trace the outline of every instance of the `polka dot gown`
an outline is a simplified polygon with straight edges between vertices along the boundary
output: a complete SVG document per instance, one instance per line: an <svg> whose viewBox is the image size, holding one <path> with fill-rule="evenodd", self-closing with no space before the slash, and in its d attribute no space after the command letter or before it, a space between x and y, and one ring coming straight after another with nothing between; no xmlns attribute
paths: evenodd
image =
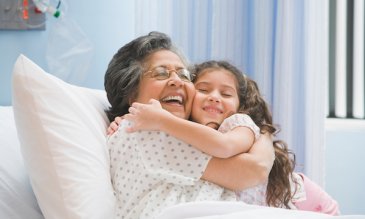
<svg viewBox="0 0 365 219"><path fill-rule="evenodd" d="M116 218L131 219L142 218L146 218L150 219L156 217L164 208L184 202L211 200L227 200L231 201L236 200L234 192L226 190L219 186L200 179L211 156L207 155L191 146L163 132L155 131L143 131L132 133L127 133L123 130L130 124L126 120L121 123L119 130L109 137L108 144L111 162L110 170L115 194L117 200L116 213Z"/></svg>

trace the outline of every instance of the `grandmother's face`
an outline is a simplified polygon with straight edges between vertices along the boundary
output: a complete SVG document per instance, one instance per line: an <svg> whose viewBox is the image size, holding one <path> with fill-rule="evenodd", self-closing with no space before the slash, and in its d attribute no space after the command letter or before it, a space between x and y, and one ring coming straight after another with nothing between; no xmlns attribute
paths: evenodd
<svg viewBox="0 0 365 219"><path fill-rule="evenodd" d="M143 75L140 82L138 95L135 102L146 103L152 98L160 101L162 107L176 116L181 118L188 119L192 108L192 103L195 93L195 89L193 83L181 79L175 71L170 71L170 77L163 79L156 78L151 76L152 75L149 71L153 70L157 67L164 67L170 70L176 70L186 68L180 58L173 52L166 50L162 50L154 53L149 56L146 61L146 71Z"/></svg>

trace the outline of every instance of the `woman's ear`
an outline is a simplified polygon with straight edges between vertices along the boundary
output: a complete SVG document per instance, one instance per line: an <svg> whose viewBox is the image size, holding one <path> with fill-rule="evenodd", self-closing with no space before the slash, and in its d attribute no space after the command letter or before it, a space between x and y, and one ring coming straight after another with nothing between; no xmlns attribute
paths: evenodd
<svg viewBox="0 0 365 219"><path fill-rule="evenodd" d="M129 104L130 107L134 101L135 98L131 98L133 97L129 98L128 104Z"/></svg>
<svg viewBox="0 0 365 219"><path fill-rule="evenodd" d="M135 103L138 95L136 92L136 94L132 94L129 98L128 103L130 107L134 101Z"/></svg>

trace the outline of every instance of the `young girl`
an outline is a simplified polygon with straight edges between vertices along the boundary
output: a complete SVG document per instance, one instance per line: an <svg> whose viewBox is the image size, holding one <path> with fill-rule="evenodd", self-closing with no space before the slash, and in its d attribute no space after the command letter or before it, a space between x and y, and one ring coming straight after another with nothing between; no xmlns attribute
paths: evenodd
<svg viewBox="0 0 365 219"><path fill-rule="evenodd" d="M254 141L259 137L260 133L267 132L274 134L276 130L272 123L272 118L266 103L262 97L255 82L242 74L237 68L224 61L209 61L196 66L194 83L197 91L193 105L191 119L197 123L177 118L161 108L159 101L151 100L151 104L133 103L125 119L132 121L133 125L127 129L130 133L139 130L160 130L172 135L192 145L198 149L212 156L225 158L249 151ZM267 184L248 189L237 193L238 199L251 204L265 205L315 211L331 214L338 214L338 208L337 203L318 187L314 187L311 181L302 175L293 172L295 163L294 155L288 149L286 144L281 141L274 141L274 145L276 158ZM305 196L304 189L320 197L311 198ZM318 203L313 203L314 198ZM313 193L313 187L317 192ZM307 185L312 185L307 189Z"/></svg>

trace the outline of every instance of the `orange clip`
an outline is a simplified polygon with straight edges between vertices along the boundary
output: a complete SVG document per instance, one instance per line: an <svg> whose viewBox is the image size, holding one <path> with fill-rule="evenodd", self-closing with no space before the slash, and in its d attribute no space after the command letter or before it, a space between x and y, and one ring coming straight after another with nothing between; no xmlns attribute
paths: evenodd
<svg viewBox="0 0 365 219"><path fill-rule="evenodd" d="M24 20L28 20L29 19L29 15L28 11L29 7L29 3L28 0L23 0L23 8L22 12L23 18Z"/></svg>

